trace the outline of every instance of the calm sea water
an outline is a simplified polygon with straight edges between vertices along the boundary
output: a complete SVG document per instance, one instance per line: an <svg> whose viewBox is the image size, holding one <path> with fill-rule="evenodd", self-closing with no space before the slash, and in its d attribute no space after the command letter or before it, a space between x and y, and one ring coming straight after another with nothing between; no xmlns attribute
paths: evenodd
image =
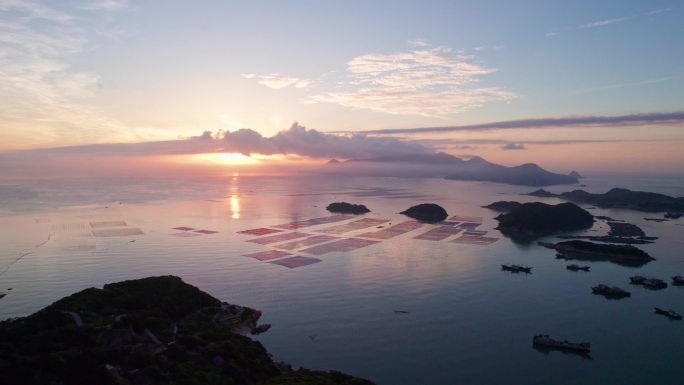
<svg viewBox="0 0 684 385"><path fill-rule="evenodd" d="M517 245L504 237L492 245L482 246L414 240L421 229L353 252L324 254L321 263L290 269L240 256L270 248L244 241L251 238L236 231L329 215L324 208L330 202L342 200L366 204L373 211L367 216L390 219L393 223L406 219L397 213L419 202L438 202L451 214L484 216L482 228L499 237L493 212L479 207L497 200L531 200L518 194L533 190L527 187L430 179L271 177L229 177L188 181L100 179L57 181L0 181L0 290L13 289L0 302L0 319L29 314L68 294L89 287L126 279L173 274L223 300L250 306L264 311L262 321L274 325L270 331L257 337L278 360L314 369L339 369L386 385L523 383L528 384L681 384L684 377L684 323L652 314L654 305L684 313L684 288L672 287L657 292L627 285L629 276L636 274L666 278L684 271L684 220L656 223L642 219L654 215L622 210L593 210L594 214L627 220L642 227L648 235L661 237L655 244L642 246L658 260L638 269L602 262L592 263L591 273L575 273L565 270L566 261L555 260L553 252L536 246ZM619 186L684 196L684 179L603 177L583 179L589 190L602 191ZM543 331L564 339L592 342L592 360L558 351L542 352L532 348L531 337ZM145 235L105 238L92 237L88 222L123 221L142 230ZM591 285L601 282L628 287L633 297L615 302L591 294ZM500 271L502 262L532 265L533 275L516 275ZM183 237L173 236L178 225L214 230L217 234ZM549 190L565 191L572 187L560 186Z"/></svg>

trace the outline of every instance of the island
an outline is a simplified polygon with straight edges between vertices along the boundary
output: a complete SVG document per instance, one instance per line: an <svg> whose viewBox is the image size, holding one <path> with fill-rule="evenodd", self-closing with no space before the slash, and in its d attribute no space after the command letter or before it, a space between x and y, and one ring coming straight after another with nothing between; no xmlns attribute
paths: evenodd
<svg viewBox="0 0 684 385"><path fill-rule="evenodd" d="M512 210L517 208L522 205L520 202L512 201L498 201L485 206L481 206L484 208L499 212L504 212L504 213L512 211Z"/></svg>
<svg viewBox="0 0 684 385"><path fill-rule="evenodd" d="M256 324L261 313L251 308L225 303L174 276L160 276L107 284L102 289L89 288L64 298L30 316L10 319L0 322L0 369L3 384L96 384L100 385L167 384L258 384L263 385L316 384L373 385L370 381L357 378L338 372L313 371L304 369L293 370L290 365L274 362L263 346L245 335L265 329Z"/></svg>
<svg viewBox="0 0 684 385"><path fill-rule="evenodd" d="M579 240L571 240L554 244L550 243L540 243L540 245L556 250L558 254L564 259L589 260L608 261L618 264L630 266L641 266L655 259L648 254L648 253L638 248L631 245L622 245L600 244Z"/></svg>
<svg viewBox="0 0 684 385"><path fill-rule="evenodd" d="M363 214L367 213L371 211L364 205L360 204L354 204L346 202L335 202L330 204L325 209L333 213L352 214L356 215Z"/></svg>
<svg viewBox="0 0 684 385"><path fill-rule="evenodd" d="M413 206L404 211L399 213L418 220L429 223L434 223L443 221L447 218L448 214L444 208L436 204L430 203L425 203Z"/></svg>
<svg viewBox="0 0 684 385"><path fill-rule="evenodd" d="M590 193L583 190L575 190L558 194L554 194L542 189L526 194L537 197L555 197L569 201L578 203L594 205L601 208L624 208L647 212L669 211L676 212L680 212L684 211L684 197L677 198L662 194L639 191L634 191L623 188L614 188L603 194Z"/></svg>
<svg viewBox="0 0 684 385"><path fill-rule="evenodd" d="M658 239L658 237L647 236L641 228L633 224L622 221L615 220L611 218L603 216L595 216L595 219L605 221L610 229L607 235L561 235L557 238L568 239L583 239L600 242L608 243L631 244L649 244Z"/></svg>
<svg viewBox="0 0 684 385"><path fill-rule="evenodd" d="M595 218L588 212L572 203L563 203L556 205L550 205L538 202L522 204L508 213L502 214L494 218L499 222L498 231L517 242L526 243L541 237L561 232L585 229L592 227Z"/></svg>

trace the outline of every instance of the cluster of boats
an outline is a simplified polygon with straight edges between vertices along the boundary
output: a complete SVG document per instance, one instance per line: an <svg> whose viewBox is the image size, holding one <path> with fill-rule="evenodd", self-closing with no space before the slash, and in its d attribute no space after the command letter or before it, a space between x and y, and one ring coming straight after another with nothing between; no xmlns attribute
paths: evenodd
<svg viewBox="0 0 684 385"><path fill-rule="evenodd" d="M664 289L669 285L665 281L655 278L649 278L642 276L633 276L629 278L631 284L636 285L641 285L648 288L653 289Z"/></svg>

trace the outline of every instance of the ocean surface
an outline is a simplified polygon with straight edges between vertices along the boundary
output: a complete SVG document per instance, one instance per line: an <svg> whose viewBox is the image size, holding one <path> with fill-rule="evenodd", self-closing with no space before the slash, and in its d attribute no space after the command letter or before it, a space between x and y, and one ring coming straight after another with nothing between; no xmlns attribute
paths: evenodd
<svg viewBox="0 0 684 385"><path fill-rule="evenodd" d="M684 313L684 286L655 291L628 284L628 276L638 274L666 279L684 272L684 219L660 223L643 220L658 215L625 210L591 209L592 214L622 219L640 226L648 235L660 237L656 243L640 246L657 259L637 269L606 262L591 262L591 272L569 272L565 267L569 262L555 259L554 252L535 245L518 245L496 231L495 212L479 207L500 200L560 202L520 195L536 188L489 183L451 181L436 179L283 177L232 176L179 181L101 178L52 181L0 180L0 292L8 293L0 302L0 319L28 315L62 297L91 286L154 275L177 275L219 299L263 310L262 322L274 325L268 332L257 337L277 360L313 369L336 369L373 380L380 385L463 384L681 384L684 377L684 323L653 314L654 305ZM321 259L318 263L291 269L242 255L276 249L272 244L264 245L247 241L258 237L237 232L330 216L324 207L335 200L363 203L373 211L363 217L388 220L383 229L408 219L398 213L417 203L434 202L446 208L450 215L483 217L481 229L500 239L489 245L470 245L449 242L459 235L438 241L413 239L435 226L425 226L353 251L311 255L294 250L289 253ZM684 178L666 177L590 176L582 180L588 191L603 192L615 186L684 196ZM554 338L592 342L591 358L554 351L541 351L532 347L532 335L548 332ZM633 297L612 301L591 294L591 286L601 282L629 289ZM532 274L512 274L500 270L502 262L532 266ZM322 224L296 230L314 236L319 230L354 221L350 219L336 223ZM337 235L346 239L378 228L374 226ZM578 186L555 186L547 189L555 192L568 191ZM605 231L605 225L598 221L591 235ZM207 234L180 230L176 227L208 230Z"/></svg>

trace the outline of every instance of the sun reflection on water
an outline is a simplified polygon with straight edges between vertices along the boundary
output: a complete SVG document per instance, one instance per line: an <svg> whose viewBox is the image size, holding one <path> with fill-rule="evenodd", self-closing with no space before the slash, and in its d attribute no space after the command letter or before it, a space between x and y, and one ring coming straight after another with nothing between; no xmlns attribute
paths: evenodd
<svg viewBox="0 0 684 385"><path fill-rule="evenodd" d="M231 186L229 194L229 200L231 215L232 219L240 219L240 209L239 186L239 173L234 173L231 179L230 184Z"/></svg>

